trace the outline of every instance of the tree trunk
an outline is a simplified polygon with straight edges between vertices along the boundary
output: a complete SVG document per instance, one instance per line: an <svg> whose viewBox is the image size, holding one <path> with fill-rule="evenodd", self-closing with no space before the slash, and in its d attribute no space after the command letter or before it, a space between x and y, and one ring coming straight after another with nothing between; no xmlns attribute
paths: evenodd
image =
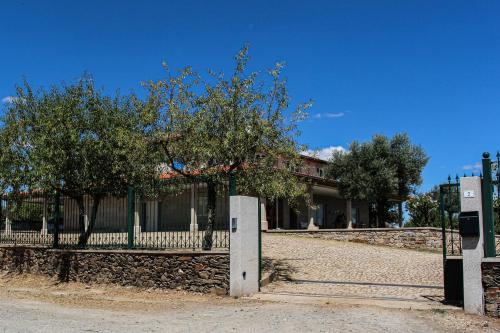
<svg viewBox="0 0 500 333"><path fill-rule="evenodd" d="M203 250L211 250L213 243L213 231L216 219L216 203L217 191L215 182L209 181L207 184L207 207L208 213L207 211L208 218L207 225L202 245Z"/></svg>
<svg viewBox="0 0 500 333"><path fill-rule="evenodd" d="M80 234L78 245L80 247L86 247L89 238L93 230L95 223L97 215L97 213L101 198L99 195L94 195L96 196L92 196L93 201L91 213L89 223L86 229L84 228L82 232Z"/></svg>
<svg viewBox="0 0 500 333"><path fill-rule="evenodd" d="M398 219L399 227L402 228L403 226L403 203L404 202L400 201L398 203Z"/></svg>

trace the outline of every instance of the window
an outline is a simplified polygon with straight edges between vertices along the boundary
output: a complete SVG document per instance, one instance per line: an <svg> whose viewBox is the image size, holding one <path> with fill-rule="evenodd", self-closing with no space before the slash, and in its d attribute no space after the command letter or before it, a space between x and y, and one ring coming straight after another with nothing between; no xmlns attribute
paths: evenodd
<svg viewBox="0 0 500 333"><path fill-rule="evenodd" d="M320 203L321 204L317 204L314 210L314 219L316 223L317 226L323 226L324 224L324 205Z"/></svg>

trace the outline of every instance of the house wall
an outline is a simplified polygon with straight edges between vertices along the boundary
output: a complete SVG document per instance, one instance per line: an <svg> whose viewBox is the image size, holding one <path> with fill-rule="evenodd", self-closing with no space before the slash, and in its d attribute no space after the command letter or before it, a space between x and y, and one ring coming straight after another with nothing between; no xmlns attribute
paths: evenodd
<svg viewBox="0 0 500 333"><path fill-rule="evenodd" d="M187 188L180 193L174 196L163 197L159 204L159 227L160 231L167 230L190 230L191 216L191 189ZM228 193L224 187L219 187L216 202L216 221L215 230L222 229L227 229L229 218L229 200ZM199 230L205 230L208 221L207 210L207 191L206 186L202 184L197 185L194 205L196 212L196 220Z"/></svg>
<svg viewBox="0 0 500 333"><path fill-rule="evenodd" d="M217 192L216 207L216 222L214 228L216 230L227 229L229 224L229 194L225 186L223 187L219 187ZM197 191L197 198L196 209L197 221L199 230L205 230L208 221L207 210L207 187L203 184L199 184Z"/></svg>
<svg viewBox="0 0 500 333"><path fill-rule="evenodd" d="M94 227L95 232L127 232L127 199L108 196L101 200L98 208L97 215ZM62 209L63 223L63 232L70 231L79 231L79 209L75 200L65 196L62 201L63 203ZM84 206L87 213L88 219L90 219L90 212L92 208L93 201L89 196L85 196L84 201Z"/></svg>
<svg viewBox="0 0 500 333"><path fill-rule="evenodd" d="M191 202L191 184L177 192L164 196L159 200L137 200L136 205L141 231L189 231L191 222L191 209L194 204L199 231L205 230L208 221L207 210L207 194L206 185L198 184L194 203ZM94 228L94 232L127 232L127 198L104 197L100 203ZM215 230L227 229L229 221L229 197L225 185L218 188L216 204L216 221ZM66 197L63 201L62 213L64 220L63 232L72 232L79 231L79 210L76 201ZM89 219L92 206L91 197L85 197L84 204Z"/></svg>
<svg viewBox="0 0 500 333"><path fill-rule="evenodd" d="M158 213L159 217L158 224L158 231L168 231L173 230L184 231L189 230L190 218L190 212L191 202L190 189L184 189L179 194L162 197L158 204Z"/></svg>

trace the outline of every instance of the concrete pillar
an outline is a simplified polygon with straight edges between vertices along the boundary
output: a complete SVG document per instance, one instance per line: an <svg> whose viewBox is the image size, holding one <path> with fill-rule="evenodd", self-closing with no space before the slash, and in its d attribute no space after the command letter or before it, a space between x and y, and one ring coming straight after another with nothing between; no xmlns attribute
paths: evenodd
<svg viewBox="0 0 500 333"><path fill-rule="evenodd" d="M307 230L319 230L319 227L314 224L314 215L315 211L314 198L312 188L311 186L309 191L310 195L310 203L308 207L308 225Z"/></svg>
<svg viewBox="0 0 500 333"><path fill-rule="evenodd" d="M266 212L266 199L261 198L261 230L267 231L268 229L268 224Z"/></svg>
<svg viewBox="0 0 500 333"><path fill-rule="evenodd" d="M41 234L43 235L47 235L48 233L48 204L47 199L45 196L43 199L43 208L42 225Z"/></svg>
<svg viewBox="0 0 500 333"><path fill-rule="evenodd" d="M259 291L259 260L258 253L259 243L258 239L259 235L258 224L258 202L257 198L245 196L230 196L230 296L239 296L250 295Z"/></svg>
<svg viewBox="0 0 500 333"><path fill-rule="evenodd" d="M7 199L6 204L6 210L5 227L5 235L11 235L12 233L11 221L9 217L9 202Z"/></svg>
<svg viewBox="0 0 500 333"><path fill-rule="evenodd" d="M479 211L479 227L480 233L479 237L462 237L463 269L464 293L464 308L465 312L480 315L484 313L484 303L482 283L482 279L481 264L484 256L483 237L483 217L482 204L481 181L481 177L462 177L460 180L460 194L461 212Z"/></svg>
<svg viewBox="0 0 500 333"><path fill-rule="evenodd" d="M6 217L5 222L5 234L7 235L11 235L12 233L11 221L10 220L8 217Z"/></svg>
<svg viewBox="0 0 500 333"><path fill-rule="evenodd" d="M352 229L352 201L350 200L346 200L346 215L347 229Z"/></svg>
<svg viewBox="0 0 500 333"><path fill-rule="evenodd" d="M196 206L197 200L197 188L196 184L191 184L190 188L191 192L190 201L190 231L193 232L197 232L198 230L197 215L197 204Z"/></svg>
<svg viewBox="0 0 500 333"><path fill-rule="evenodd" d="M140 200L136 197L134 207L134 235L139 235L141 232L140 214L141 204Z"/></svg>

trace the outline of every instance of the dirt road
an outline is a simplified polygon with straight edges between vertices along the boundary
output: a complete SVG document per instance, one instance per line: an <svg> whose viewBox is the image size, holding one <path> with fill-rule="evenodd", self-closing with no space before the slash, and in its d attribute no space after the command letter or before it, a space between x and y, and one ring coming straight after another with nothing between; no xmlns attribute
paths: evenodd
<svg viewBox="0 0 500 333"><path fill-rule="evenodd" d="M2 276L0 280L0 332L186 332L260 332L267 331L290 332L483 332L493 332L500 328L499 322L489 319L465 315L461 311L435 310L411 310L391 309L373 306L348 305L331 302L305 304L238 299L208 295L196 295L179 292L147 291L130 288L85 286L80 284L56 284L52 281L35 276L22 277L16 276Z"/></svg>

